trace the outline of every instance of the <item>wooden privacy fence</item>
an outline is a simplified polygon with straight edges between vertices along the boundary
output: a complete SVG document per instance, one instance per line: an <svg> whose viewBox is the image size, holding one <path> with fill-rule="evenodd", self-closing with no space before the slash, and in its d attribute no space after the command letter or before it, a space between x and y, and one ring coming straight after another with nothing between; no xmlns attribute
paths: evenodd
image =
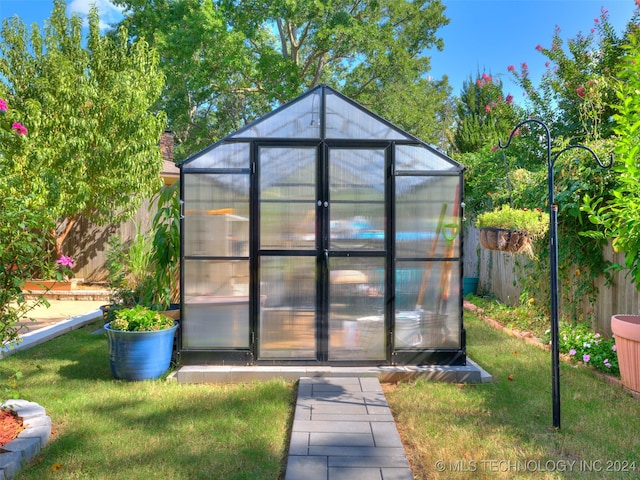
<svg viewBox="0 0 640 480"><path fill-rule="evenodd" d="M109 237L116 234L124 244L128 244L135 237L138 230L145 233L149 231L156 211L155 205L150 212L149 207L150 200L145 200L133 218L119 225L97 226L90 224L84 217L80 218L63 244L63 253L75 259L74 273L76 278L81 279L86 283L96 283L105 282L107 273L105 266ZM59 226L59 231L64 229L65 223Z"/></svg>
<svg viewBox="0 0 640 480"><path fill-rule="evenodd" d="M478 230L468 226L465 232L464 255L464 276L479 276L479 291L489 292L506 304L514 306L519 304L522 291L521 275L525 269L521 268L530 260L525 255L490 251L479 247ZM611 335L610 320L613 314L640 314L640 294L627 276L628 270L611 272L612 282L608 285L603 275L597 278L595 283L598 293L594 304L586 298L575 298L574 292L560 292L559 305L561 319L567 309L566 302L571 301L596 331ZM610 244L603 251L604 258L613 263L624 264L624 255L613 251ZM548 262L548 256L539 260ZM563 282L559 288L567 288ZM562 265L562 257L558 263Z"/></svg>

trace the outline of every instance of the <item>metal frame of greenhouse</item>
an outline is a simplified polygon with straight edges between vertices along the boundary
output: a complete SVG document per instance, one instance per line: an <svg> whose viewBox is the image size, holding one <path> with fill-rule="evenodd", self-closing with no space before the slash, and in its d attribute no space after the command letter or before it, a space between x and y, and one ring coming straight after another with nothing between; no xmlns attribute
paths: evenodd
<svg viewBox="0 0 640 480"><path fill-rule="evenodd" d="M178 347L182 364L235 365L466 365L466 343L462 309L462 233L463 167L436 149L382 119L330 87L320 85L187 159L181 166L181 197L183 204L181 231L181 330Z"/></svg>

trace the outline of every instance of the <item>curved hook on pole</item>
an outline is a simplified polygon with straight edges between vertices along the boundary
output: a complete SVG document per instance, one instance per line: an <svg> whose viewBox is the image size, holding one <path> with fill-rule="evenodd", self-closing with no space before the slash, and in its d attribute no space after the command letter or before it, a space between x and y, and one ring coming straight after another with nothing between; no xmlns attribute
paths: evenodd
<svg viewBox="0 0 640 480"><path fill-rule="evenodd" d="M551 137L549 129L545 123L537 119L531 118L519 123L514 127L510 134L507 144L503 146L500 139L498 139L498 146L500 149L504 149L508 148L513 138L518 131L520 127L527 123L535 123L543 127L546 134L548 150L550 151L550 145Z"/></svg>
<svg viewBox="0 0 640 480"><path fill-rule="evenodd" d="M537 119L531 118L521 122L515 126L510 135L506 145L502 145L501 140L498 138L498 146L500 149L504 149L508 148L514 136L521 126L527 123L535 123L543 127L545 131L547 140L547 150L549 166L552 167L559 156L564 152L573 149L581 149L589 152L601 168L607 169L612 167L614 160L614 152L611 153L607 164L603 163L595 152L589 147L581 145L575 145L567 146L556 154L552 161L551 154L551 137L549 129L545 123Z"/></svg>
<svg viewBox="0 0 640 480"><path fill-rule="evenodd" d="M614 160L614 155L613 151L610 155L609 161L606 165L602 163L597 154L590 148L586 146L577 144L579 145L571 145L566 147L557 153L553 160L553 164L560 155L566 151L573 149L581 149L586 151L590 153L600 167L606 169L610 168L613 164Z"/></svg>
<svg viewBox="0 0 640 480"><path fill-rule="evenodd" d="M528 123L535 123L542 126L546 132L547 146L546 144L547 158L550 231L549 255L550 263L550 295L552 363L552 390L553 412L553 424L554 428L560 428L560 390L559 345L558 283L558 250L557 219L558 209L554 202L554 164L559 155L571 149L581 149L590 153L601 168L611 168L614 158L612 153L610 161L607 165L603 164L593 150L583 145L571 145L560 150L552 159L551 152L551 137L549 129L542 121L535 119L528 119L521 122L512 130L507 143L504 147L499 139L498 144L499 148L503 149L509 146L515 134L522 125Z"/></svg>

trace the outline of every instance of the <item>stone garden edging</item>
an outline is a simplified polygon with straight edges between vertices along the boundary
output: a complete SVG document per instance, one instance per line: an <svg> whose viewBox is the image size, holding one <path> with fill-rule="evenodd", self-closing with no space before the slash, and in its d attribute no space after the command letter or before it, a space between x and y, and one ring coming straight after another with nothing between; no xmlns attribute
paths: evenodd
<svg viewBox="0 0 640 480"><path fill-rule="evenodd" d="M0 448L0 480L12 480L24 465L34 459L39 452L49 441L51 434L51 418L46 415L45 409L36 403L23 400L6 400L0 407L13 409L23 421L24 430L19 433L17 438Z"/></svg>

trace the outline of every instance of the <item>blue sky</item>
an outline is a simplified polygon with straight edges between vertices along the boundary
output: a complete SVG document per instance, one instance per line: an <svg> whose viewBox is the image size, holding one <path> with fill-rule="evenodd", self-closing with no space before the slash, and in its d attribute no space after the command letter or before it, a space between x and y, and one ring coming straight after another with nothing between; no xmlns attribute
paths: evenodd
<svg viewBox="0 0 640 480"><path fill-rule="evenodd" d="M563 39L573 38L581 31L587 35L604 7L609 12L610 20L618 32L622 31L635 9L635 0L442 0L447 7L446 14L451 20L449 25L440 30L440 35L444 38L445 48L443 52L432 51L432 77L439 78L447 74L455 93L459 92L463 83L469 76L484 71L503 79L505 93L511 93L517 102L522 99L522 93L511 80L506 71L509 64L518 67L523 61L528 64L531 76L536 84L545 69L546 58L535 50L536 45L549 46L556 27L560 27ZM0 18L18 15L27 23L37 22L42 25L43 20L49 17L53 6L53 0L0 0ZM68 0L68 10L86 14L91 3L96 3L101 13L101 19L106 23L118 21L119 11L107 0Z"/></svg>
<svg viewBox="0 0 640 480"><path fill-rule="evenodd" d="M446 14L450 19L450 24L439 31L445 42L445 51L432 53L432 76L438 78L447 73L451 85L457 93L469 76L484 71L502 79L505 93L511 93L517 102L522 99L522 91L517 88L507 71L508 65L514 65L519 72L521 62L526 62L535 85L545 70L546 57L536 50L536 46L550 47L552 38L558 25L562 39L574 38L580 31L587 35L594 26L594 20L599 17L602 8L608 10L610 21L618 33L622 32L630 19L636 6L634 0L442 0L447 7Z"/></svg>

